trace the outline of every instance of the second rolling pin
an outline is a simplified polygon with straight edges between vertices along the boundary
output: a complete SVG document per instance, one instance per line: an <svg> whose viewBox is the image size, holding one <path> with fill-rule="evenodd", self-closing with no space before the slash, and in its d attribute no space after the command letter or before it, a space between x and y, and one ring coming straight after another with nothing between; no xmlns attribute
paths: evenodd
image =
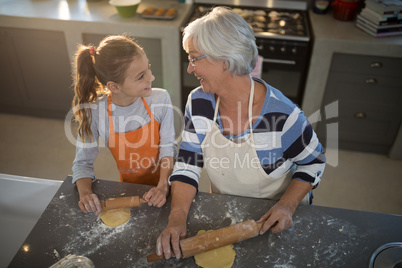
<svg viewBox="0 0 402 268"><path fill-rule="evenodd" d="M128 197L110 198L103 202L103 200L101 203L102 207L106 208L107 209L113 209L129 207L138 207L142 204L148 202L142 198L138 196L126 196Z"/></svg>
<svg viewBox="0 0 402 268"><path fill-rule="evenodd" d="M200 235L194 236L179 241L183 258L187 258L195 255L201 253L225 246L231 244L245 240L254 237L258 236L262 223L258 223L253 220L249 220L244 222L233 225L212 231L204 233ZM163 259L163 255L159 256L155 254L147 256L147 261L151 262Z"/></svg>

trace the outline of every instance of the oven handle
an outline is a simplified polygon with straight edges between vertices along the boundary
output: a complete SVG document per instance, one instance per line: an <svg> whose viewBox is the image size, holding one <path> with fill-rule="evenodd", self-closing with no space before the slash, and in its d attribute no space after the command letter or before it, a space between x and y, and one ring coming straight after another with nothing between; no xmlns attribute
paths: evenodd
<svg viewBox="0 0 402 268"><path fill-rule="evenodd" d="M296 61L290 60L286 60L270 59L263 59L263 62L270 63L284 64L289 65L296 65Z"/></svg>

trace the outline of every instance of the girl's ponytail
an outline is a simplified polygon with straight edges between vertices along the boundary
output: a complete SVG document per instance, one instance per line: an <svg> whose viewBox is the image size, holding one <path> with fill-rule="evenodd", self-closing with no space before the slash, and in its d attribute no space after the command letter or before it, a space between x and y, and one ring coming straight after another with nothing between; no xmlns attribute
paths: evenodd
<svg viewBox="0 0 402 268"><path fill-rule="evenodd" d="M84 142L87 137L91 140L93 136L90 127L92 119L92 115L90 107L90 103L94 102L99 96L97 95L106 93L103 85L97 80L94 65L94 61L96 57L96 52L93 46L86 46L80 45L75 56L75 88L74 86L75 95L72 103L75 119L79 122L78 133Z"/></svg>

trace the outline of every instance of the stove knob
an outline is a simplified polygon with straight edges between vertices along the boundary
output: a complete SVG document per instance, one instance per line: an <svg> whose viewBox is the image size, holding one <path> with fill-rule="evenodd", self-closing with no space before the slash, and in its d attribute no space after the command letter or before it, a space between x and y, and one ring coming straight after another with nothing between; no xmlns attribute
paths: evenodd
<svg viewBox="0 0 402 268"><path fill-rule="evenodd" d="M271 45L270 47L269 45L269 49L272 53L273 52L275 51L275 47Z"/></svg>
<svg viewBox="0 0 402 268"><path fill-rule="evenodd" d="M292 53L295 54L297 53L297 50L295 46L293 49L292 47Z"/></svg>
<svg viewBox="0 0 402 268"><path fill-rule="evenodd" d="M280 49L282 53L286 53L286 48L285 47L281 47L281 49Z"/></svg>

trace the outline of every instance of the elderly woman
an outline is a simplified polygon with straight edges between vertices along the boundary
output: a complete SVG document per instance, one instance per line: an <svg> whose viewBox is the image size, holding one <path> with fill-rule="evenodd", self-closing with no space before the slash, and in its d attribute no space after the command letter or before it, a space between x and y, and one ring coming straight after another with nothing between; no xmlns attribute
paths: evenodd
<svg viewBox="0 0 402 268"><path fill-rule="evenodd" d="M257 62L258 53L253 32L247 23L237 14L228 8L216 7L209 14L190 23L184 30L183 47L189 56L188 74L193 74L200 80L201 86L193 90L188 98L185 114L185 127L178 160L170 177L172 200L168 225L162 232L157 241L157 254L170 258L173 254L178 258L182 257L178 241L186 236L186 221L190 206L197 192L201 169L204 167L210 179L212 192L216 193L279 200L258 222L266 221L260 231L261 235L269 229L274 233L287 229L292 225L292 217L299 203L311 204L311 191L319 182L325 166L325 158L322 147L304 113L278 90L259 79L249 76Z"/></svg>

